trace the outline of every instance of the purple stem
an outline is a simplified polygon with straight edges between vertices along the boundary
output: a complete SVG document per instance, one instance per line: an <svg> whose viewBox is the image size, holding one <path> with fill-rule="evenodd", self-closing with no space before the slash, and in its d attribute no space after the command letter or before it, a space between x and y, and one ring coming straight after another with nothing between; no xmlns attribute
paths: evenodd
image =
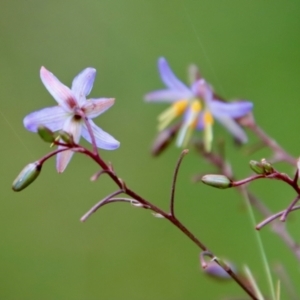
<svg viewBox="0 0 300 300"><path fill-rule="evenodd" d="M298 196L292 201L288 207L284 212L280 218L280 221L284 222L285 221L286 221L287 216L292 209L298 201L300 197L300 195L296 195Z"/></svg>
<svg viewBox="0 0 300 300"><path fill-rule="evenodd" d="M273 150L275 158L279 161L283 160L284 161L294 166L296 165L297 160L285 151L275 140L270 137L254 122L247 126L266 146Z"/></svg>
<svg viewBox="0 0 300 300"><path fill-rule="evenodd" d="M209 251L209 249L189 230L173 215L166 212L162 210L153 204L149 202L142 197L137 194L126 186L123 180L118 177L111 169L101 158L98 153L92 129L87 119L85 117L84 119L91 138L93 145L93 153L87 149L81 152L91 157L104 171L111 171L107 173L112 180L113 180L123 193L131 197L147 207L156 213L160 214L169 221L191 240L200 248L204 251ZM258 300L251 290L243 283L241 279L230 270L223 268L241 288L254 300Z"/></svg>
<svg viewBox="0 0 300 300"><path fill-rule="evenodd" d="M124 192L124 191L120 189L112 193L97 203L86 213L81 217L80 221L85 222L88 217L92 214L94 213L109 200L115 196L116 196Z"/></svg>
<svg viewBox="0 0 300 300"><path fill-rule="evenodd" d="M265 219L255 227L258 231L259 230L269 223L278 218L282 216L286 210L284 210L282 211L272 215L269 217ZM296 206L295 206L290 210L292 211L300 209L300 205ZM299 246L298 247L299 249Z"/></svg>
<svg viewBox="0 0 300 300"><path fill-rule="evenodd" d="M170 205L170 215L175 216L174 204L175 198L175 190L178 173L180 166L184 156L188 153L188 149L184 149L186 150L183 150L176 165L172 182L171 192Z"/></svg>

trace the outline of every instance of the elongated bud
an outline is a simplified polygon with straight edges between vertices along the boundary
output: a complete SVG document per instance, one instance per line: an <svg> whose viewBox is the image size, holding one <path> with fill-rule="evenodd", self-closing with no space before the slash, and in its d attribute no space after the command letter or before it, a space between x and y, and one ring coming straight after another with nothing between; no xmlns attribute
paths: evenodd
<svg viewBox="0 0 300 300"><path fill-rule="evenodd" d="M15 191L20 191L27 187L29 185L37 178L40 173L42 165L38 162L34 162L27 165L20 173L14 181L12 185L12 189Z"/></svg>
<svg viewBox="0 0 300 300"><path fill-rule="evenodd" d="M264 169L266 174L271 174L275 171L274 170L272 166L269 162L266 161L266 159L262 159L261 162L261 164Z"/></svg>
<svg viewBox="0 0 300 300"><path fill-rule="evenodd" d="M70 145L74 144L74 141L72 135L65 131L61 130L58 133L59 137L67 144Z"/></svg>
<svg viewBox="0 0 300 300"><path fill-rule="evenodd" d="M251 169L257 174L264 174L265 172L265 170L261 163L253 160L252 159L249 163Z"/></svg>
<svg viewBox="0 0 300 300"><path fill-rule="evenodd" d="M37 131L42 140L48 143L52 143L56 140L55 139L53 132L48 128L43 125L39 125Z"/></svg>
<svg viewBox="0 0 300 300"><path fill-rule="evenodd" d="M153 156L157 156L161 154L169 145L174 139L181 125L181 122L165 129L158 134L152 146L151 151L151 152Z"/></svg>
<svg viewBox="0 0 300 300"><path fill-rule="evenodd" d="M230 188L232 185L231 180L225 176L224 175L220 175L210 174L202 177L201 180L202 182L213 187L220 188L218 189L223 189Z"/></svg>
<svg viewBox="0 0 300 300"><path fill-rule="evenodd" d="M204 273L210 276L216 278L214 279L225 280L232 279L230 275L218 264L214 261L210 261L209 263L208 261L206 268L204 268ZM230 265L231 270L232 269L236 269L232 267L232 264L226 264Z"/></svg>

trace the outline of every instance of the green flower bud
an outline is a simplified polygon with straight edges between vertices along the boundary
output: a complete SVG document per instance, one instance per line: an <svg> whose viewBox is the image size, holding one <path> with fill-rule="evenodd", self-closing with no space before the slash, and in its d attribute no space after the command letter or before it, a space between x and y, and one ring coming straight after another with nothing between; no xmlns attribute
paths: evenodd
<svg viewBox="0 0 300 300"><path fill-rule="evenodd" d="M218 189L223 189L230 188L232 185L231 180L225 176L223 175L218 175L210 174L202 177L201 180L202 182L213 187L220 188Z"/></svg>
<svg viewBox="0 0 300 300"><path fill-rule="evenodd" d="M20 191L27 187L29 185L37 178L40 173L42 165L38 162L34 162L27 165L20 173L14 181L12 185L12 189L15 191Z"/></svg>
<svg viewBox="0 0 300 300"><path fill-rule="evenodd" d="M59 137L67 144L70 145L74 144L74 141L72 135L67 132L63 130L60 130L58 133Z"/></svg>
<svg viewBox="0 0 300 300"><path fill-rule="evenodd" d="M251 169L257 174L264 174L265 172L265 170L261 163L253 160L252 159L249 163Z"/></svg>
<svg viewBox="0 0 300 300"><path fill-rule="evenodd" d="M272 166L269 162L266 161L266 159L262 159L261 162L261 164L265 171L265 173L270 174L274 172L274 170Z"/></svg>
<svg viewBox="0 0 300 300"><path fill-rule="evenodd" d="M39 125L37 131L42 140L49 143L53 143L55 140L55 139L54 135L52 131L46 127L42 125Z"/></svg>

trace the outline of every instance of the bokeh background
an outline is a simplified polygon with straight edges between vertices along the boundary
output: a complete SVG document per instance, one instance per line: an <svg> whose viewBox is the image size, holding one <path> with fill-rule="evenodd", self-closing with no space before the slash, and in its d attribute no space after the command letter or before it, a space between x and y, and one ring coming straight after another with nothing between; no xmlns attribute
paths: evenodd
<svg viewBox="0 0 300 300"><path fill-rule="evenodd" d="M186 80L188 63L196 63L205 77L215 88L218 93L229 99L240 97L254 102L256 119L264 129L295 156L299 155L299 71L300 67L299 50L300 1L184 0L163 1L155 0L49 1L27 0L3 0L0 11L0 113L1 141L0 173L1 183L0 226L0 299L223 299L227 296L244 296L243 291L233 282L217 282L204 276L199 267L199 249L165 220L154 218L149 212L123 204L106 206L82 225L79 221L80 216L100 199L114 190L114 185L104 176L94 184L88 179L98 169L87 157L75 155L66 171L59 175L55 172L54 158L46 164L36 182L21 193L12 192L11 183L23 166L49 152L49 146L32 133L23 129L22 120L26 113L56 104L40 81L39 70L42 65L49 69L66 85L70 85L74 76L87 66L95 67L98 71L91 97L116 97L116 103L110 110L96 120L97 124L121 141L120 149L112 152L100 151L104 158L113 163L116 170L129 186L161 207L167 208L173 169L181 149L171 147L158 158L151 157L149 149L156 132L156 117L167 105L143 103L143 95L149 91L163 87L158 75L156 63L158 57L165 56L178 77ZM176 199L176 211L181 220L215 253L232 261L239 269L245 264L249 265L264 292L269 293L252 226L241 197L233 190L220 191L190 181L194 174L214 171L192 148L180 170ZM271 266L282 262L299 294L299 267L295 258L268 227L261 232ZM294 196L293 192L280 183L265 181L255 183L250 187L274 212L285 208ZM226 139L228 156L238 177L249 175L248 160L264 158L270 153L264 150L249 156L245 155L245 148L237 149L224 129L216 125L215 135ZM289 217L288 229L299 240L299 223L298 212ZM293 172L291 167L279 165L285 172ZM283 299L289 299L283 286ZM257 140L250 134L250 144Z"/></svg>

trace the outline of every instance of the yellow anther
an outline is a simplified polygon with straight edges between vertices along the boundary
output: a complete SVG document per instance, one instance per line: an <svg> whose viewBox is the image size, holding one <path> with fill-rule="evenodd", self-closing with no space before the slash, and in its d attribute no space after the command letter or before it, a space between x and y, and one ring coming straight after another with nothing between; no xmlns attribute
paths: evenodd
<svg viewBox="0 0 300 300"><path fill-rule="evenodd" d="M176 117L182 115L185 110L188 104L188 100L180 100L178 101L177 101L170 107L166 110L161 113L158 117L159 123L158 129L161 130L165 129Z"/></svg>
<svg viewBox="0 0 300 300"><path fill-rule="evenodd" d="M183 99L183 100L176 101L172 106L174 108L176 116L180 116L185 110L188 104L188 100Z"/></svg>
<svg viewBox="0 0 300 300"><path fill-rule="evenodd" d="M196 112L197 113L201 111L202 107L200 101L196 100L194 100L191 105L191 108L192 112Z"/></svg>
<svg viewBox="0 0 300 300"><path fill-rule="evenodd" d="M214 121L212 114L208 111L207 110L204 114L204 120L203 118L205 126L210 125L212 125Z"/></svg>

